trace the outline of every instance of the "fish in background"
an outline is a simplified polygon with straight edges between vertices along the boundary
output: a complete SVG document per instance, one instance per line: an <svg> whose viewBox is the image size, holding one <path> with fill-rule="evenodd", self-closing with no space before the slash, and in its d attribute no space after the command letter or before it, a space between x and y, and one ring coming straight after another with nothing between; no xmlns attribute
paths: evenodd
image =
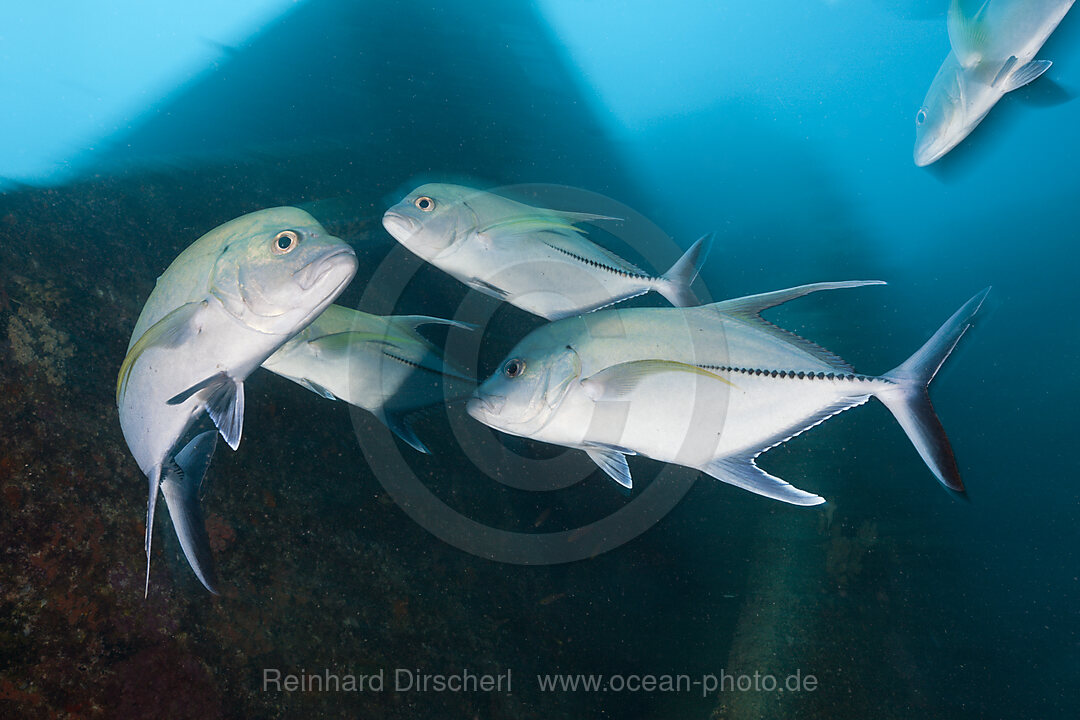
<svg viewBox="0 0 1080 720"><path fill-rule="evenodd" d="M348 245L330 234L309 214L296 208L278 207L248 214L213 229L182 252L159 278L138 319L117 382L117 404L124 438L149 483L145 544L148 589L154 514L159 488L164 497L183 551L199 581L215 595L217 583L208 538L198 500L198 491L217 442L214 430L198 434L177 452L177 447L205 412L234 451L241 440L244 408L244 379L279 348L316 318L348 284L358 268L355 253Z"/></svg>
<svg viewBox="0 0 1080 720"><path fill-rule="evenodd" d="M883 376L861 375L835 354L763 320L761 311L813 292L881 283L856 281L813 284L686 309L664 308L610 309L545 325L524 338L510 353L498 370L478 387L466 409L474 418L502 432L582 450L607 474L627 489L633 486L626 455L640 454L661 461L696 468L720 480L774 499L805 506L823 503L822 497L795 487L757 467L757 456L844 411L876 397L892 412L935 477L949 490L964 491L952 449L928 396L928 385L970 324L990 288L970 299L909 359Z"/></svg>
<svg viewBox="0 0 1080 720"><path fill-rule="evenodd" d="M408 250L474 289L551 321L588 312L655 290L677 307L698 304L690 287L707 255L711 237L702 237L663 275L653 276L584 237L579 223L616 219L605 216L540 208L523 204L489 192L448 184L425 184L384 213L383 224L387 231Z"/></svg>
<svg viewBox="0 0 1080 720"><path fill-rule="evenodd" d="M437 347L415 330L424 324L438 324L468 329L473 327L456 321L424 316L377 316L333 304L313 322L263 363L264 368L289 379L325 398L343 401L372 413L396 435L418 451L428 453L428 449L416 435L408 420L409 413L454 397L445 393L439 382L444 375L475 382L443 358Z"/></svg>
<svg viewBox="0 0 1080 720"><path fill-rule="evenodd" d="M929 165L948 153L974 129L1005 94L1030 83L1048 70L1052 63L1048 60L1036 60L1035 56L1072 6L1074 0L952 0L948 11L947 24L951 49L935 77L916 117L915 165Z"/></svg>

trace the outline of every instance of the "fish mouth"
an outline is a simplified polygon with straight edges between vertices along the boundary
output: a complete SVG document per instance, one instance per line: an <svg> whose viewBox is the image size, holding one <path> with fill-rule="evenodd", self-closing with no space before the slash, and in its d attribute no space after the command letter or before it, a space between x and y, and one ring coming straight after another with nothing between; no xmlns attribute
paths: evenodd
<svg viewBox="0 0 1080 720"><path fill-rule="evenodd" d="M483 422L485 417L499 416L506 402L506 396L486 395L482 396L474 393L466 404L466 412L476 420Z"/></svg>
<svg viewBox="0 0 1080 720"><path fill-rule="evenodd" d="M393 210L388 210L383 217L383 226L395 239L402 241L414 235L420 231L421 227L420 223L413 218L397 212Z"/></svg>
<svg viewBox="0 0 1080 720"><path fill-rule="evenodd" d="M949 152L957 143L934 148L933 146L927 147L917 147L914 154L914 161L916 166L921 167L927 166L935 162Z"/></svg>
<svg viewBox="0 0 1080 720"><path fill-rule="evenodd" d="M357 261L355 253L351 247L345 246L330 251L320 258L313 261L295 273L294 279L304 292L309 290L337 269L351 267L353 271L348 273L345 282L352 276L357 266Z"/></svg>
<svg viewBox="0 0 1080 720"><path fill-rule="evenodd" d="M917 140L914 152L914 161L917 166L924 167L935 162L951 151L967 137L974 125L969 128L961 129L952 123L947 131L939 134L935 137L924 137Z"/></svg>

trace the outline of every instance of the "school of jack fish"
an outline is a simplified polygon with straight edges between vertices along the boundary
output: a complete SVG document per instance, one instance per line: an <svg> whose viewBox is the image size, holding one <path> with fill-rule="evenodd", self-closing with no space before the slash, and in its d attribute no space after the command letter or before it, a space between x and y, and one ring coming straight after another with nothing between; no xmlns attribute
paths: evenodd
<svg viewBox="0 0 1080 720"><path fill-rule="evenodd" d="M766 451L844 411L876 398L890 410L935 478L951 491L965 490L950 444L929 400L928 386L983 304L989 287L966 302L909 358L881 376L862 374L836 355L761 318L762 311L815 292L883 284L879 281L823 282L698 306L690 289L708 250L710 237L700 239L664 274L652 276L585 237L578 224L604 222L610 218L529 206L489 192L449 185L424 185L386 212L383 225L400 244L469 286L550 321L526 335L467 399L466 413L499 432L583 451L626 491L634 487L628 457L636 455L696 469L719 480L782 502L812 507L826 500L759 469L756 459ZM234 451L241 441L245 379L260 366L330 400L342 400L371 413L405 443L421 453L429 450L410 426L409 415L425 407L467 396L441 387L444 376L473 382L416 329L429 324L472 330L463 322L426 316L377 316L333 304L358 269L355 252L302 209L283 207L251 213L217 227L194 242L162 273L136 324L116 385L122 433L149 485L145 542L148 593L155 507L162 494L183 552L199 581L215 595L219 588L198 492L220 435ZM672 306L622 309L607 306L655 290Z"/></svg>
<svg viewBox="0 0 1080 720"><path fill-rule="evenodd" d="M237 451L243 428L245 379L261 367L330 400L339 400L371 413L400 440L421 454L430 452L411 425L412 414L441 403L465 399L468 416L501 433L582 451L627 493L633 490L630 455L680 465L765 497L800 506L824 504L825 498L772 475L757 465L764 452L874 397L890 411L937 482L955 493L965 492L957 461L929 397L929 386L987 298L988 287L967 300L908 358L881 376L860 373L835 354L762 318L763 311L812 293L885 284L880 281L822 282L700 305L691 288L710 252L711 234L696 241L663 273L651 274L590 239L588 230L618 218L533 206L498 194L458 185L428 182L408 194L383 214L382 227L405 249L468 287L548 321L525 335L491 375L478 384L417 329L433 325L472 331L466 322L420 315L378 316L333 304L358 271L355 252L305 211L291 206L260 210L224 223L194 241L161 274L137 321L117 378L116 399L124 439L149 485L144 546L148 594L156 503L163 496L181 549L198 580L214 595L220 588L198 495L220 437ZM950 48L916 115L915 165L937 162L965 139L1005 95L1032 82L1051 69L1051 61L1035 58L1075 0L950 0L946 23ZM616 307L620 302L654 291L671 307ZM466 382L470 389L448 389L444 377Z"/></svg>
<svg viewBox="0 0 1080 720"><path fill-rule="evenodd" d="M431 324L472 330L462 322L427 316L377 316L333 304L357 271L356 253L304 210L285 206L250 213L213 228L182 252L160 276L136 323L117 378L116 400L122 433L149 486L145 531L146 588L149 592L155 508L162 495L182 550L197 579L215 595L219 586L198 495L220 435L234 452L241 443L245 379L260 366L330 400L340 400L369 412L412 449L430 452L411 426L410 415L432 405L467 398L466 413L496 431L582 451L627 492L633 487L629 455L681 465L766 497L797 505L814 506L826 500L770 474L756 464L762 453L874 397L892 413L933 475L945 488L965 491L950 444L929 399L929 385L984 303L989 287L968 300L909 358L882 375L861 374L834 353L762 319L763 311L814 292L884 284L879 281L822 282L699 306L691 287L708 256L712 235L697 240L663 273L651 274L590 239L587 227L617 220L603 215L535 207L498 194L452 184L428 183L417 188L384 213L382 226L403 247L466 286L549 321L523 337L492 374L471 391L448 390L443 377L474 382L417 329ZM1046 74L1052 62L1035 58L1075 0L950 0L946 24L950 48L916 115L915 164L934 164L964 140L1002 97ZM671 307L618 308L617 303L654 291Z"/></svg>

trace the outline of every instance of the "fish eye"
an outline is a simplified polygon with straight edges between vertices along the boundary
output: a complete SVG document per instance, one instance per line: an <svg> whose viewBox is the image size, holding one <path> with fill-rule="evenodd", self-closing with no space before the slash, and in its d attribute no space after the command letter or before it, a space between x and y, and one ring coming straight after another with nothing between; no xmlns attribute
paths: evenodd
<svg viewBox="0 0 1080 720"><path fill-rule="evenodd" d="M421 196L414 201L414 205L423 212L432 212L435 208L436 204L433 198L426 196Z"/></svg>
<svg viewBox="0 0 1080 720"><path fill-rule="evenodd" d="M292 230L285 230L278 233L274 238L271 245L271 250L274 254L281 255L291 252L299 243L300 239L298 233Z"/></svg>
<svg viewBox="0 0 1080 720"><path fill-rule="evenodd" d="M921 108L918 112L916 116L915 121L917 126L921 126L925 123L927 119L927 115L926 108Z"/></svg>
<svg viewBox="0 0 1080 720"><path fill-rule="evenodd" d="M504 366L503 371L507 377L512 379L518 377L524 373L526 365L524 361L520 359L515 358L507 361Z"/></svg>

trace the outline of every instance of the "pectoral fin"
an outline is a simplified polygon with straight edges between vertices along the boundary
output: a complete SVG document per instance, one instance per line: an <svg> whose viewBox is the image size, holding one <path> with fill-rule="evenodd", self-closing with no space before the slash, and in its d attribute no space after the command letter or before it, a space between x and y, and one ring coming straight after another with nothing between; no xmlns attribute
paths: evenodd
<svg viewBox="0 0 1080 720"><path fill-rule="evenodd" d="M358 331L348 331L320 336L308 341L309 346L320 353L332 356L347 354L350 350L362 344L373 343L377 345L394 345L398 342L410 342L409 338L394 336L384 333L377 333Z"/></svg>
<svg viewBox="0 0 1080 720"><path fill-rule="evenodd" d="M169 405L180 405L202 390L209 390L206 409L227 444L235 451L238 447L242 433L244 406L243 382L229 376L226 372L222 371L185 390L167 401Z"/></svg>
<svg viewBox="0 0 1080 720"><path fill-rule="evenodd" d="M428 316L418 315L407 315L405 316L390 316L389 319L396 323L400 322L405 324L412 329L425 325L434 324L445 325L465 330L473 330L477 329L477 325L465 322Z"/></svg>
<svg viewBox="0 0 1080 720"><path fill-rule="evenodd" d="M727 457L714 460L700 469L708 474L722 481L742 488L763 496L800 506L811 506L825 503L824 498L797 488L786 482L760 469L755 463L753 457Z"/></svg>
<svg viewBox="0 0 1080 720"><path fill-rule="evenodd" d="M345 358L349 353L358 351L365 345L374 346L387 357L417 369L470 381L475 380L452 367L438 354L437 348L406 326L401 333L390 334L353 331L329 334L308 341L309 347L317 354L336 361ZM334 399L324 388L318 388L308 379L305 386L317 393L329 398ZM407 321L415 321L420 324L439 320L417 316L406 316ZM437 321L469 328L472 327L451 321Z"/></svg>
<svg viewBox="0 0 1080 720"><path fill-rule="evenodd" d="M964 67L971 67L984 59L991 42L990 29L984 18L984 12L991 0L952 0L947 15L947 26L951 46L956 57Z"/></svg>
<svg viewBox="0 0 1080 720"><path fill-rule="evenodd" d="M732 387L736 386L721 375L697 366L681 362L665 360L641 360L614 365L581 381L582 388L590 398L596 401L625 399L641 381L647 377L663 373L687 373L710 379L717 380Z"/></svg>
<svg viewBox="0 0 1080 720"><path fill-rule="evenodd" d="M547 211L558 215L570 222L576 224L584 222L591 223L599 221L621 221L621 218L590 213L555 210L549 210Z"/></svg>
<svg viewBox="0 0 1080 720"><path fill-rule="evenodd" d="M502 218L495 222L477 229L477 235L522 235L548 232L561 233L583 233L584 231L574 226L580 223L620 219L612 217L594 214L542 209L535 209L535 212L525 213Z"/></svg>
<svg viewBox="0 0 1080 720"><path fill-rule="evenodd" d="M183 471L186 477L197 480L196 490L201 489L203 481L216 448L216 433L212 431L206 431L193 438L175 457L176 463Z"/></svg>
<svg viewBox="0 0 1080 720"><path fill-rule="evenodd" d="M583 448L590 458L608 475L626 489L632 489L632 479L629 467L624 454L612 448L598 445L593 445Z"/></svg>
<svg viewBox="0 0 1080 720"><path fill-rule="evenodd" d="M175 347L181 344L194 332L198 331L197 325L194 321L199 310L207 306L205 301L185 304L173 310L144 332L128 352L122 364L118 378L116 396L118 405L126 387L128 379L136 361L150 347Z"/></svg>
<svg viewBox="0 0 1080 720"><path fill-rule="evenodd" d="M1021 67L1010 75L1004 82L1002 86L1002 92L1010 92L1020 88L1032 82L1046 72L1052 66L1052 61L1044 60L1036 60L1028 63Z"/></svg>

